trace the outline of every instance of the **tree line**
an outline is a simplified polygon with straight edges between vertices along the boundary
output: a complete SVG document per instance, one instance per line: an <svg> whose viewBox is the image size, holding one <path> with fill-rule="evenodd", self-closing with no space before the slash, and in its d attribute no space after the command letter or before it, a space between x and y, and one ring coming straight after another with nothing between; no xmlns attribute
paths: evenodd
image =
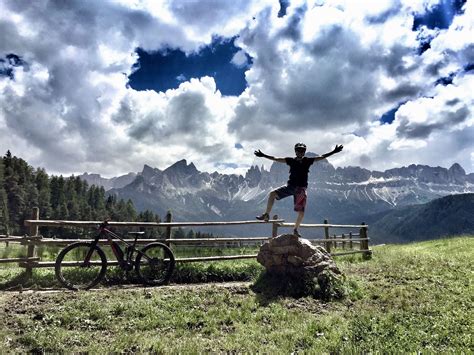
<svg viewBox="0 0 474 355"><path fill-rule="evenodd" d="M13 156L9 150L3 157L0 166L0 233L15 235L21 235L27 233L23 220L31 218L33 207L39 207L40 219L83 220L103 220L107 218L116 221L129 221L160 222L160 216L148 210L138 213L130 199L126 201L122 199L118 200L114 195L107 196L104 188L93 185L89 186L87 182L76 176L67 177L59 176L49 176L43 168L33 168L24 159ZM80 231L69 230L67 231L61 228L42 228L42 234L62 236L66 233L72 236Z"/></svg>
<svg viewBox="0 0 474 355"><path fill-rule="evenodd" d="M12 155L8 150L0 163L0 234L23 235L29 233L24 226L24 219L30 219L34 207L38 207L40 219L74 220L101 221L107 219L115 221L160 222L160 216L149 210L137 212L131 200L117 199L116 195L107 195L104 187L92 185L76 176L65 177L61 176L49 176L43 168L34 168L21 158ZM92 231L86 231L80 228L40 227L40 233L44 236L71 237L77 237L89 234ZM213 238L213 234L179 228L174 228L173 233L173 238ZM155 232L155 237L163 237L165 231L159 228Z"/></svg>

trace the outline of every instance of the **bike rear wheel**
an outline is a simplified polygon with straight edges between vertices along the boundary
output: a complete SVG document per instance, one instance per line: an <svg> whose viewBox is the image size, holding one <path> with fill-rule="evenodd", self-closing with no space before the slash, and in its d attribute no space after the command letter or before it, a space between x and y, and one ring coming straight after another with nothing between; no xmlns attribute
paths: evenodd
<svg viewBox="0 0 474 355"><path fill-rule="evenodd" d="M61 251L56 259L55 268L56 277L61 284L67 288L73 290L86 290L91 288L98 284L105 275L107 267L107 262L105 254L101 248L88 242L77 242L68 246Z"/></svg>
<svg viewBox="0 0 474 355"><path fill-rule="evenodd" d="M150 243L143 248L138 254L135 263L137 275L144 284L156 286L157 285L161 285L166 283L170 280L175 264L174 256L170 248L161 243Z"/></svg>

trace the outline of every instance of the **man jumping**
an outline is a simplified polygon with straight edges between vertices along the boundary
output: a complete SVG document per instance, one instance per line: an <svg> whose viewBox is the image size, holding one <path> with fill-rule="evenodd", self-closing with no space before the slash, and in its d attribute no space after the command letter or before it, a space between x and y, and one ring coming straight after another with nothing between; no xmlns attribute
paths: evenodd
<svg viewBox="0 0 474 355"><path fill-rule="evenodd" d="M268 221L271 210L275 199L279 200L292 195L294 199L294 210L298 213L297 218L295 223L294 234L301 237L298 231L299 226L303 220L307 197L306 190L308 183L308 175L310 166L316 161L322 160L334 154L342 151L343 145L336 145L333 151L324 154L318 157L305 158L306 145L302 143L297 143L294 148L296 157L277 158L265 154L259 150L253 153L258 157L263 157L276 162L285 163L290 166L289 179L286 185L282 186L270 192L266 210L262 215L255 217L259 220L263 220Z"/></svg>

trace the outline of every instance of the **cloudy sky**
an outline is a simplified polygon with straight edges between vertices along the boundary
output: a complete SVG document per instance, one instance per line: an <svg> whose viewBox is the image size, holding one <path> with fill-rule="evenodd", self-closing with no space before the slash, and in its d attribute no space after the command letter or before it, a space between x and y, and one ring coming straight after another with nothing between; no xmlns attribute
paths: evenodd
<svg viewBox="0 0 474 355"><path fill-rule="evenodd" d="M265 162L253 156L255 148L276 156L291 156L295 142L306 142L309 151L321 154L331 150L335 144L344 144L344 152L329 159L336 166L358 165L377 171L414 163L448 167L458 161L468 173L474 171L474 0L468 0L279 0L162 0L97 1L77 0L0 0L0 151L3 155L7 150L52 173L71 173L94 172L109 176L141 170L144 163L162 169L181 159L194 162L199 170L242 174L252 164Z"/></svg>

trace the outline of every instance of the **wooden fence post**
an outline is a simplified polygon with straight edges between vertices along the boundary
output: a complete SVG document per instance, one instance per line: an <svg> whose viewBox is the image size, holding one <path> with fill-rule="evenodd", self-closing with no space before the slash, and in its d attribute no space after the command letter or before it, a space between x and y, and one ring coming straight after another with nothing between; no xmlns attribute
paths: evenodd
<svg viewBox="0 0 474 355"><path fill-rule="evenodd" d="M369 247L369 244L367 239L368 237L367 231L367 227L365 226L365 222L362 222L362 226L364 226L360 228L360 238L366 238L366 240L361 241L360 246L360 250L366 250L363 254L363 258L366 259L370 259L371 257L371 253L372 252L368 251Z"/></svg>
<svg viewBox="0 0 474 355"><path fill-rule="evenodd" d="M165 239L171 239L172 237L172 227L168 226L167 225L165 232ZM166 215L165 218L165 222L167 223L171 223L172 219L172 214L170 210L169 210ZM169 241L168 242L167 240L166 244L169 248L171 244Z"/></svg>
<svg viewBox="0 0 474 355"><path fill-rule="evenodd" d="M272 225L272 238L275 238L278 234L278 224L277 222L273 222ZM279 219L278 218L278 215L274 215L273 218L275 220Z"/></svg>
<svg viewBox="0 0 474 355"><path fill-rule="evenodd" d="M35 245L31 243L31 240L28 244L27 251L27 258L33 258L35 255ZM38 236L38 231L39 229L37 225L31 225L29 228L29 235L30 237L34 237ZM25 275L28 279L32 277L32 270L31 261L27 261L26 266ZM35 220L39 220L39 209L38 207L34 207L32 213L31 219Z"/></svg>
<svg viewBox="0 0 474 355"><path fill-rule="evenodd" d="M325 226L324 228L325 232L325 239L328 240L325 244L326 246L326 250L329 254L331 251L331 242L329 241L330 237L329 236L329 227ZM328 224L328 220L326 218L324 221L324 224Z"/></svg>
<svg viewBox="0 0 474 355"><path fill-rule="evenodd" d="M342 235L342 240L343 238L342 245L342 249L345 250L346 248L345 234L343 232Z"/></svg>
<svg viewBox="0 0 474 355"><path fill-rule="evenodd" d="M352 236L352 232L350 232L349 235L350 242L349 243L349 249L352 250L353 248Z"/></svg>

